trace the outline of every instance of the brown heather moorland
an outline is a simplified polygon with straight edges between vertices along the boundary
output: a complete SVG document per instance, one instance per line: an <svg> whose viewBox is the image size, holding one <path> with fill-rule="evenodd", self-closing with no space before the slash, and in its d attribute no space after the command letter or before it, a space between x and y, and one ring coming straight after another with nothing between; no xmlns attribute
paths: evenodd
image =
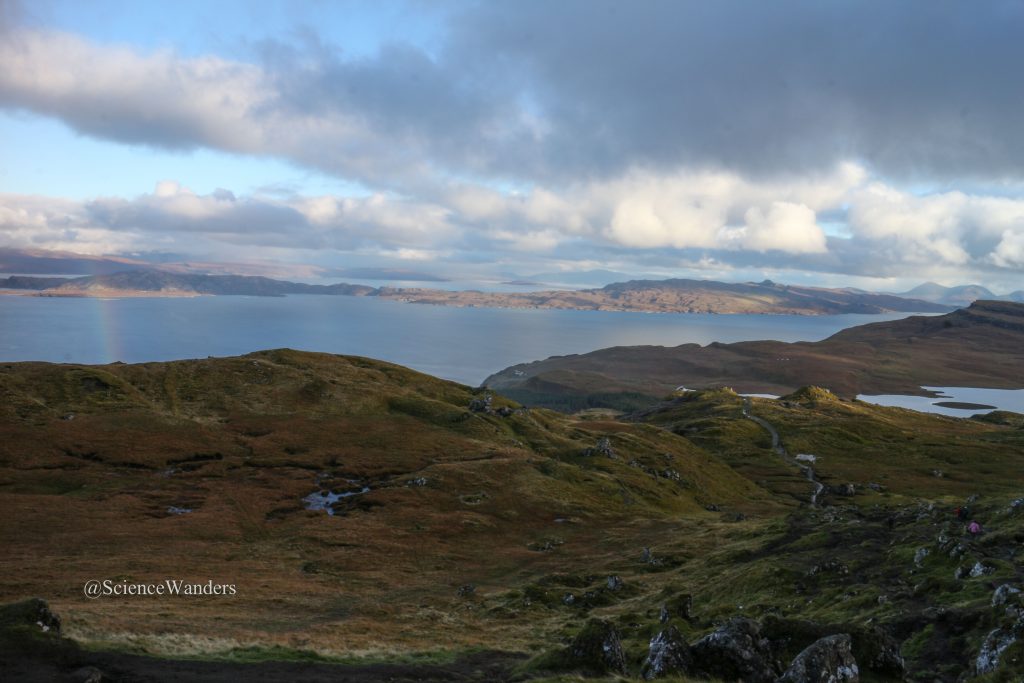
<svg viewBox="0 0 1024 683"><path fill-rule="evenodd" d="M1020 583L1024 509L1010 504L1023 494L1024 418L1006 412L981 420L952 419L843 400L824 390L802 390L782 401L752 400L748 411L772 424L791 453L815 453L814 477L826 487L814 506L807 473L773 451L769 431L745 416L743 399L726 389L676 396L627 418L566 416L370 359L278 350L235 358L97 366L21 363L0 365L0 603L42 597L63 620L63 640L0 613L0 665L13 679L46 680L84 664L100 667L111 680L329 680L572 680L581 669L605 681L640 676L650 639L670 626L691 643L738 617L755 619L774 646L773 676L822 634L851 633L864 680L900 680L899 656L912 680L951 681L974 667L987 633L1012 627L1017 600L992 608L993 587ZM237 596L85 597L86 580L144 583L178 580L236 584ZM625 674L568 658L566 644L605 623L621 638ZM950 510L969 496L989 531L982 540L968 538ZM303 498L318 491L357 492L334 505L334 514L304 508ZM1000 671L1019 676L1024 658L1019 642L1001 653ZM960 569L977 563L986 569L975 578ZM736 680L721 668L709 675Z"/></svg>

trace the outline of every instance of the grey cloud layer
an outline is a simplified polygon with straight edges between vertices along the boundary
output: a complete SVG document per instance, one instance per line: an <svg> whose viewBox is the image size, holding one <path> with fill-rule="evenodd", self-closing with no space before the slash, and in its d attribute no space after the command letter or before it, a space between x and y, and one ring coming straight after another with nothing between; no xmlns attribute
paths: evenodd
<svg viewBox="0 0 1024 683"><path fill-rule="evenodd" d="M347 177L382 183L399 170L433 170L553 183L597 175L616 175L634 167L715 166L753 174L827 169L840 160L859 160L889 177L1019 177L1024 167L1024 70L1024 2L1006 0L978 3L933 1L903 2L687 2L656 0L641 3L563 0L559 2L483 3L455 15L444 50L435 58L412 46L386 45L375 57L344 61L338 50L311 40L301 48L265 43L253 63L239 63L216 58L182 59L169 52L148 54L94 45L72 35L12 30L0 51L0 102L59 117L82 132L119 141L185 148L200 146L278 156Z"/></svg>
<svg viewBox="0 0 1024 683"><path fill-rule="evenodd" d="M937 267L999 273L1024 271L1024 198L947 190L919 197L903 189L911 183L951 187L968 180L976 187L1024 181L1024 2L822 2L818 1L723 2L561 0L456 6L443 47L433 55L411 45L386 45L375 56L351 59L310 33L301 44L259 43L250 62L101 45L72 34L13 27L0 40L0 105L58 118L82 133L118 142L174 149L208 148L275 158L364 184L377 193L370 197L295 197L285 200L223 195L199 197L170 184L135 199L111 198L80 203L7 196L0 201L0 235L10 242L111 249L164 242L181 247L188 233L210 248L225 243L291 248L374 249L408 258L444 253L466 260L525 253L600 259L626 250L638 260L762 264L838 273L930 272ZM822 229L823 215L842 223L841 238Z"/></svg>

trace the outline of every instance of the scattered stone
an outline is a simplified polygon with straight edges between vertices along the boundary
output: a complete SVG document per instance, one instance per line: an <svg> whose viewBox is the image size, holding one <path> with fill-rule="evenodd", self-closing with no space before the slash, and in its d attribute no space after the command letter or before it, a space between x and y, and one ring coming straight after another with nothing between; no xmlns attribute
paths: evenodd
<svg viewBox="0 0 1024 683"><path fill-rule="evenodd" d="M1017 640L1015 634L1001 629L995 629L989 633L983 642L975 663L976 674L981 675L993 672L998 667L1000 657L1005 650Z"/></svg>
<svg viewBox="0 0 1024 683"><path fill-rule="evenodd" d="M976 578L985 575L993 573L996 569L979 561L971 568L969 575L972 578Z"/></svg>
<svg viewBox="0 0 1024 683"><path fill-rule="evenodd" d="M456 592L457 596L462 597L471 597L475 595L476 587L472 584L464 584L458 588Z"/></svg>
<svg viewBox="0 0 1024 683"><path fill-rule="evenodd" d="M514 414L515 411L511 408L506 406L502 406L494 411L498 416L503 417L509 417Z"/></svg>
<svg viewBox="0 0 1024 683"><path fill-rule="evenodd" d="M719 506L715 504L707 504L706 506L705 504L705 509L710 512L720 512L721 510Z"/></svg>
<svg viewBox="0 0 1024 683"><path fill-rule="evenodd" d="M171 515L182 515L191 513L194 511L192 508L184 507L172 506L167 507L167 513Z"/></svg>
<svg viewBox="0 0 1024 683"><path fill-rule="evenodd" d="M682 478L681 474L677 471L673 469L664 469L660 474L661 477L669 480L677 482L681 482Z"/></svg>
<svg viewBox="0 0 1024 683"><path fill-rule="evenodd" d="M661 623L666 623L672 618L676 617L691 621L693 620L692 607L692 595L688 594L679 594L662 605L659 616Z"/></svg>
<svg viewBox="0 0 1024 683"><path fill-rule="evenodd" d="M66 413L60 418L65 421L69 421L74 420L76 416L75 415L74 413Z"/></svg>
<svg viewBox="0 0 1024 683"><path fill-rule="evenodd" d="M1017 588L1008 584L1003 584L996 588L993 594L991 605L996 606L1006 604L1012 595L1020 593L1020 589Z"/></svg>
<svg viewBox="0 0 1024 683"><path fill-rule="evenodd" d="M706 677L733 680L741 679L746 683L770 683L775 681L780 669L773 655L770 641L762 635L760 627L755 621L742 617L732 619L711 633L698 640L691 648L694 669L693 673Z"/></svg>
<svg viewBox="0 0 1024 683"><path fill-rule="evenodd" d="M641 562L645 564L652 564L654 559L653 555L649 547L643 547L641 554Z"/></svg>
<svg viewBox="0 0 1024 683"><path fill-rule="evenodd" d="M794 456L797 461L804 462L815 463L818 457L812 454L800 453Z"/></svg>
<svg viewBox="0 0 1024 683"><path fill-rule="evenodd" d="M836 573L842 575L849 575L849 569L847 565L834 559L829 559L818 564L809 569L806 574L808 576L815 576L824 573Z"/></svg>
<svg viewBox="0 0 1024 683"><path fill-rule="evenodd" d="M923 562L926 557L930 554L930 550L925 547L921 547L916 550L913 561L915 565L919 568L923 566Z"/></svg>
<svg viewBox="0 0 1024 683"><path fill-rule="evenodd" d="M886 489L883 486L875 482L871 482L866 485L868 489L872 490L876 492L882 492Z"/></svg>
<svg viewBox="0 0 1024 683"><path fill-rule="evenodd" d="M945 475L943 471L938 469L933 469L931 472L932 476L936 477L937 478L943 478Z"/></svg>
<svg viewBox="0 0 1024 683"><path fill-rule="evenodd" d="M530 550L538 552L549 552L555 549L555 548L564 544L564 540L556 537L552 537L550 538L546 538L539 542L532 542L527 546Z"/></svg>
<svg viewBox="0 0 1024 683"><path fill-rule="evenodd" d="M968 577L971 570L966 565L961 565L956 568L953 575L955 580L962 580Z"/></svg>
<svg viewBox="0 0 1024 683"><path fill-rule="evenodd" d="M406 482L406 487L422 487L427 486L429 482L428 478L424 477L417 477Z"/></svg>
<svg viewBox="0 0 1024 683"><path fill-rule="evenodd" d="M852 652L852 640L849 634L837 634L821 638L801 652L793 661L782 677L778 679L778 683L857 683L859 679L859 669Z"/></svg>
<svg viewBox="0 0 1024 683"><path fill-rule="evenodd" d="M610 672L627 674L626 660L619 633L611 623L600 619L590 619L568 647L566 654L569 664L574 668L581 669L590 673L603 674Z"/></svg>
<svg viewBox="0 0 1024 683"><path fill-rule="evenodd" d="M612 591L619 591L624 587L624 583L619 576L615 575L607 577L607 588Z"/></svg>
<svg viewBox="0 0 1024 683"><path fill-rule="evenodd" d="M968 549L962 544L958 543L952 547L952 548L949 552L949 557L953 559L959 559L963 557L966 553Z"/></svg>
<svg viewBox="0 0 1024 683"><path fill-rule="evenodd" d="M489 414L493 413L491 406L493 399L493 395L488 394L481 398L475 398L470 401L468 408L471 412Z"/></svg>
<svg viewBox="0 0 1024 683"><path fill-rule="evenodd" d="M582 454L585 456L604 456L610 458L615 458L616 454L608 437L601 437L598 441L595 447L585 449Z"/></svg>
<svg viewBox="0 0 1024 683"><path fill-rule="evenodd" d="M692 662L692 658L689 647L677 629L673 626L657 634L650 642L648 655L643 664L642 673L644 680L653 680L664 676L686 674L689 670Z"/></svg>
<svg viewBox="0 0 1024 683"><path fill-rule="evenodd" d="M76 670L71 673L69 678L72 683L103 683L109 680L100 669L92 666L85 666Z"/></svg>
<svg viewBox="0 0 1024 683"><path fill-rule="evenodd" d="M829 487L832 493L839 496L850 497L856 495L856 486L852 483L846 483Z"/></svg>
<svg viewBox="0 0 1024 683"><path fill-rule="evenodd" d="M563 604L570 606L576 603L576 596L572 593L566 593L562 599Z"/></svg>

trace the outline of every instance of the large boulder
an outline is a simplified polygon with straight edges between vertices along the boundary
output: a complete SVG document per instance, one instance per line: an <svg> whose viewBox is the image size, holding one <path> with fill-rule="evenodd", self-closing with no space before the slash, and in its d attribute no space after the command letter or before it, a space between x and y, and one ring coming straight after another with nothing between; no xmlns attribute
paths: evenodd
<svg viewBox="0 0 1024 683"><path fill-rule="evenodd" d="M652 680L666 676L686 674L690 672L692 663L692 657L689 646L675 627L671 626L657 634L650 642L648 655L643 664L642 673L644 680Z"/></svg>
<svg viewBox="0 0 1024 683"><path fill-rule="evenodd" d="M706 677L730 680L741 680L745 683L767 683L775 681L781 669L773 653L771 643L762 633L758 623L746 618L734 618L699 640L691 648L693 659L693 673Z"/></svg>
<svg viewBox="0 0 1024 683"><path fill-rule="evenodd" d="M626 659L617 629L609 622L599 619L590 619L569 646L565 654L569 667L590 673L603 674L611 672L623 674L627 672Z"/></svg>
<svg viewBox="0 0 1024 683"><path fill-rule="evenodd" d="M839 624L824 624L812 621L787 619L769 615L762 624L762 633L772 641L775 652L785 660L796 657L802 650L823 637L845 633L851 636L853 654L861 670L899 679L905 674L905 665L900 650L900 642L886 629L877 625Z"/></svg>
<svg viewBox="0 0 1024 683"><path fill-rule="evenodd" d="M779 683L856 683L860 680L858 666L852 652L852 640L849 634L836 634L819 639L800 653L779 680Z"/></svg>

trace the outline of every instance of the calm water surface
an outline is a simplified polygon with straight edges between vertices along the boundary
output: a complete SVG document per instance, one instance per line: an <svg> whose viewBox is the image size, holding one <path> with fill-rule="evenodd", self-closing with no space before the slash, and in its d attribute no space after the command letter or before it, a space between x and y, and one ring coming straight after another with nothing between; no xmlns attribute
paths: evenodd
<svg viewBox="0 0 1024 683"><path fill-rule="evenodd" d="M988 413L995 409L1024 413L1024 390L1013 390L961 387L929 387L921 388L939 393L940 397L930 397L907 395L858 395L858 399L879 405L907 408L923 412L931 412L956 417L968 417L972 415ZM963 409L937 405L951 402L967 403L992 406L991 408L977 408Z"/></svg>
<svg viewBox="0 0 1024 683"><path fill-rule="evenodd" d="M769 339L784 341L817 341L851 325L903 318L908 314L817 316L797 316L623 313L619 312L461 308L410 304L359 297L303 295L280 298L236 297L90 299L0 296L0 361L34 360L83 363L138 362L236 355L263 349L287 347L304 350L367 356L401 364L444 378L476 386L492 373L517 363L620 345L666 345Z"/></svg>

